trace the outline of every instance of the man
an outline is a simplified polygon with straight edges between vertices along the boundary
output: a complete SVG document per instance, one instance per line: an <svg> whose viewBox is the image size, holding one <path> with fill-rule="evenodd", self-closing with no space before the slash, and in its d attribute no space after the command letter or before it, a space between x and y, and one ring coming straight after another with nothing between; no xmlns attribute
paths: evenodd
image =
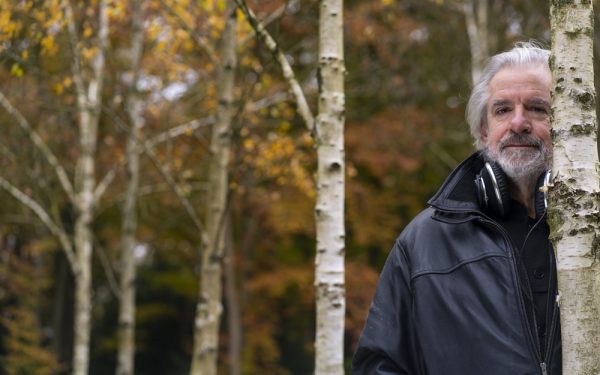
<svg viewBox="0 0 600 375"><path fill-rule="evenodd" d="M561 352L558 304L556 300L556 266L545 217L545 196L540 190L551 166L552 148L550 132L551 76L548 64L549 52L529 43L520 43L510 51L493 56L474 88L468 104L467 117L478 151L459 165L429 202L429 206L410 223L397 240L385 264L353 362L353 374L407 374L482 375L561 374Z"/></svg>

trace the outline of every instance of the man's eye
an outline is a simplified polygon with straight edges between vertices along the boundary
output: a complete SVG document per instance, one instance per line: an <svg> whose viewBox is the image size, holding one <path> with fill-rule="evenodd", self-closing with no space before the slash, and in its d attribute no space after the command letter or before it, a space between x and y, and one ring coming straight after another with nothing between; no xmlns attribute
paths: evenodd
<svg viewBox="0 0 600 375"><path fill-rule="evenodd" d="M500 115L504 114L508 112L509 112L509 108L505 107L500 107L495 110L495 114Z"/></svg>
<svg viewBox="0 0 600 375"><path fill-rule="evenodd" d="M530 109L534 112L536 112L546 114L548 113L547 109L543 107L533 107Z"/></svg>

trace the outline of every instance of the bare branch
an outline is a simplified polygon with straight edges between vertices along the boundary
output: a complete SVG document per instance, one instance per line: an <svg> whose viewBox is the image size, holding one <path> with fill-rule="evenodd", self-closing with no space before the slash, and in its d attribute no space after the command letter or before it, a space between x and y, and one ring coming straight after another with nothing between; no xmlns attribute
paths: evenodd
<svg viewBox="0 0 600 375"><path fill-rule="evenodd" d="M109 21L107 5L107 1L99 1L99 19L98 42L97 41L98 50L93 58L92 65L94 73L94 80L89 85L87 99L95 106L100 103L103 84L103 79L105 71L106 51L108 48L109 26Z"/></svg>
<svg viewBox="0 0 600 375"><path fill-rule="evenodd" d="M57 158L35 130L31 127L29 123L25 118L7 99L1 91L0 93L0 104L4 107L7 112L15 118L18 124L27 134L33 143L42 153L47 161L53 168L58 177L60 183L65 192L72 203L75 203L75 196L72 185L65 170Z"/></svg>
<svg viewBox="0 0 600 375"><path fill-rule="evenodd" d="M213 124L215 121L215 116L210 116L203 119L195 120L182 124L178 125L163 132L145 141L145 147L152 149L162 143L200 128L206 126ZM114 167L101 179L94 192L94 198L97 203L116 177L119 171L123 166L124 160L118 165ZM144 149L139 149L139 153L143 153Z"/></svg>
<svg viewBox="0 0 600 375"><path fill-rule="evenodd" d="M158 159L152 148L148 147L143 139L136 137L136 141L138 146L145 155L148 156L160 173L163 178L169 185L180 201L186 212L190 217L198 230L201 238L205 238L206 234L203 225L193 207L185 195L185 193L169 173L163 166ZM131 129L117 116L109 113L111 117L120 128L126 132L131 133Z"/></svg>
<svg viewBox="0 0 600 375"><path fill-rule="evenodd" d="M121 291L116 278L115 273L111 265L107 254L104 248L100 243L96 237L94 237L95 246L95 250L97 250L98 257L106 276L109 286L109 288L113 294L117 299L121 299Z"/></svg>
<svg viewBox="0 0 600 375"><path fill-rule="evenodd" d="M285 101L290 99L290 95L288 93L279 91L272 95L265 97L253 102L246 104L246 110L253 112L258 111L264 108L267 108L271 106Z"/></svg>
<svg viewBox="0 0 600 375"><path fill-rule="evenodd" d="M286 8L287 8L287 4L283 4L277 9L262 20L263 27L267 27L267 26L281 18L285 12ZM252 35L247 35L238 42L238 45L243 45L248 42L249 39L254 38L256 34Z"/></svg>
<svg viewBox="0 0 600 375"><path fill-rule="evenodd" d="M151 138L145 142L145 146L149 148L153 148L159 144L182 135L187 134L199 128L213 124L216 120L216 116L209 116L202 119L195 120L176 126L165 131Z"/></svg>
<svg viewBox="0 0 600 375"><path fill-rule="evenodd" d="M122 164L112 168L102 179L98 184L95 189L93 195L94 202L98 202L102 196L106 191L110 185L114 180L116 176L118 171L122 168Z"/></svg>
<svg viewBox="0 0 600 375"><path fill-rule="evenodd" d="M79 43L77 33L74 12L70 0L63 0L62 5L64 9L68 31L69 39L70 44L73 56L73 63L72 67L73 71L73 77L77 93L77 97L80 99L85 97L85 88L83 80L83 76L81 66L81 57L79 51ZM85 103L79 103L79 105L83 105Z"/></svg>
<svg viewBox="0 0 600 375"><path fill-rule="evenodd" d="M66 232L57 225L52 219L48 213L40 204L16 187L3 177L0 175L0 186L4 189L22 204L34 212L42 222L59 241L71 267L73 274L78 275L78 268L73 249L73 245Z"/></svg>
<svg viewBox="0 0 600 375"><path fill-rule="evenodd" d="M303 91L297 80L294 72L285 55L277 43L265 28L263 24L259 21L251 9L247 5L245 0L234 0L245 15L247 20L258 36L265 44L268 49L274 55L282 70L284 77L290 86L293 95L296 101L298 112L303 119L308 130L313 134L314 124L314 117L309 107Z"/></svg>

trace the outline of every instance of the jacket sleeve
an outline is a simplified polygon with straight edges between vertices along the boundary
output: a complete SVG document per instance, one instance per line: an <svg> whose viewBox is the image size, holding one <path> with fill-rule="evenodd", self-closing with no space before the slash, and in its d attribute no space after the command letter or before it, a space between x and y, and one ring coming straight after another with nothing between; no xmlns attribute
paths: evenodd
<svg viewBox="0 0 600 375"><path fill-rule="evenodd" d="M397 375L402 374L415 375L422 374L422 361L411 318L412 298L408 266L405 253L398 240L388 257L380 276L376 290L365 325L361 334L353 360L352 369L353 375Z"/></svg>

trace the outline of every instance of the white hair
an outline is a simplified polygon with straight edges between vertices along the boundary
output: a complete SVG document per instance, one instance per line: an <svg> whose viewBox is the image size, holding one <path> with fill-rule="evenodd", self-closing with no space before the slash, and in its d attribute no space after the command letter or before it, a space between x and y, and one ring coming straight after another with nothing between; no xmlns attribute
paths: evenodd
<svg viewBox="0 0 600 375"><path fill-rule="evenodd" d="M515 47L508 51L494 55L489 60L479 80L475 83L466 108L466 119L469 125L471 134L475 141L475 147L479 150L485 146L481 139L481 131L482 127L487 127L487 104L489 97L489 93L488 88L491 80L499 71L508 66L543 65L549 67L549 63L550 51L542 48L535 42L517 42Z"/></svg>

